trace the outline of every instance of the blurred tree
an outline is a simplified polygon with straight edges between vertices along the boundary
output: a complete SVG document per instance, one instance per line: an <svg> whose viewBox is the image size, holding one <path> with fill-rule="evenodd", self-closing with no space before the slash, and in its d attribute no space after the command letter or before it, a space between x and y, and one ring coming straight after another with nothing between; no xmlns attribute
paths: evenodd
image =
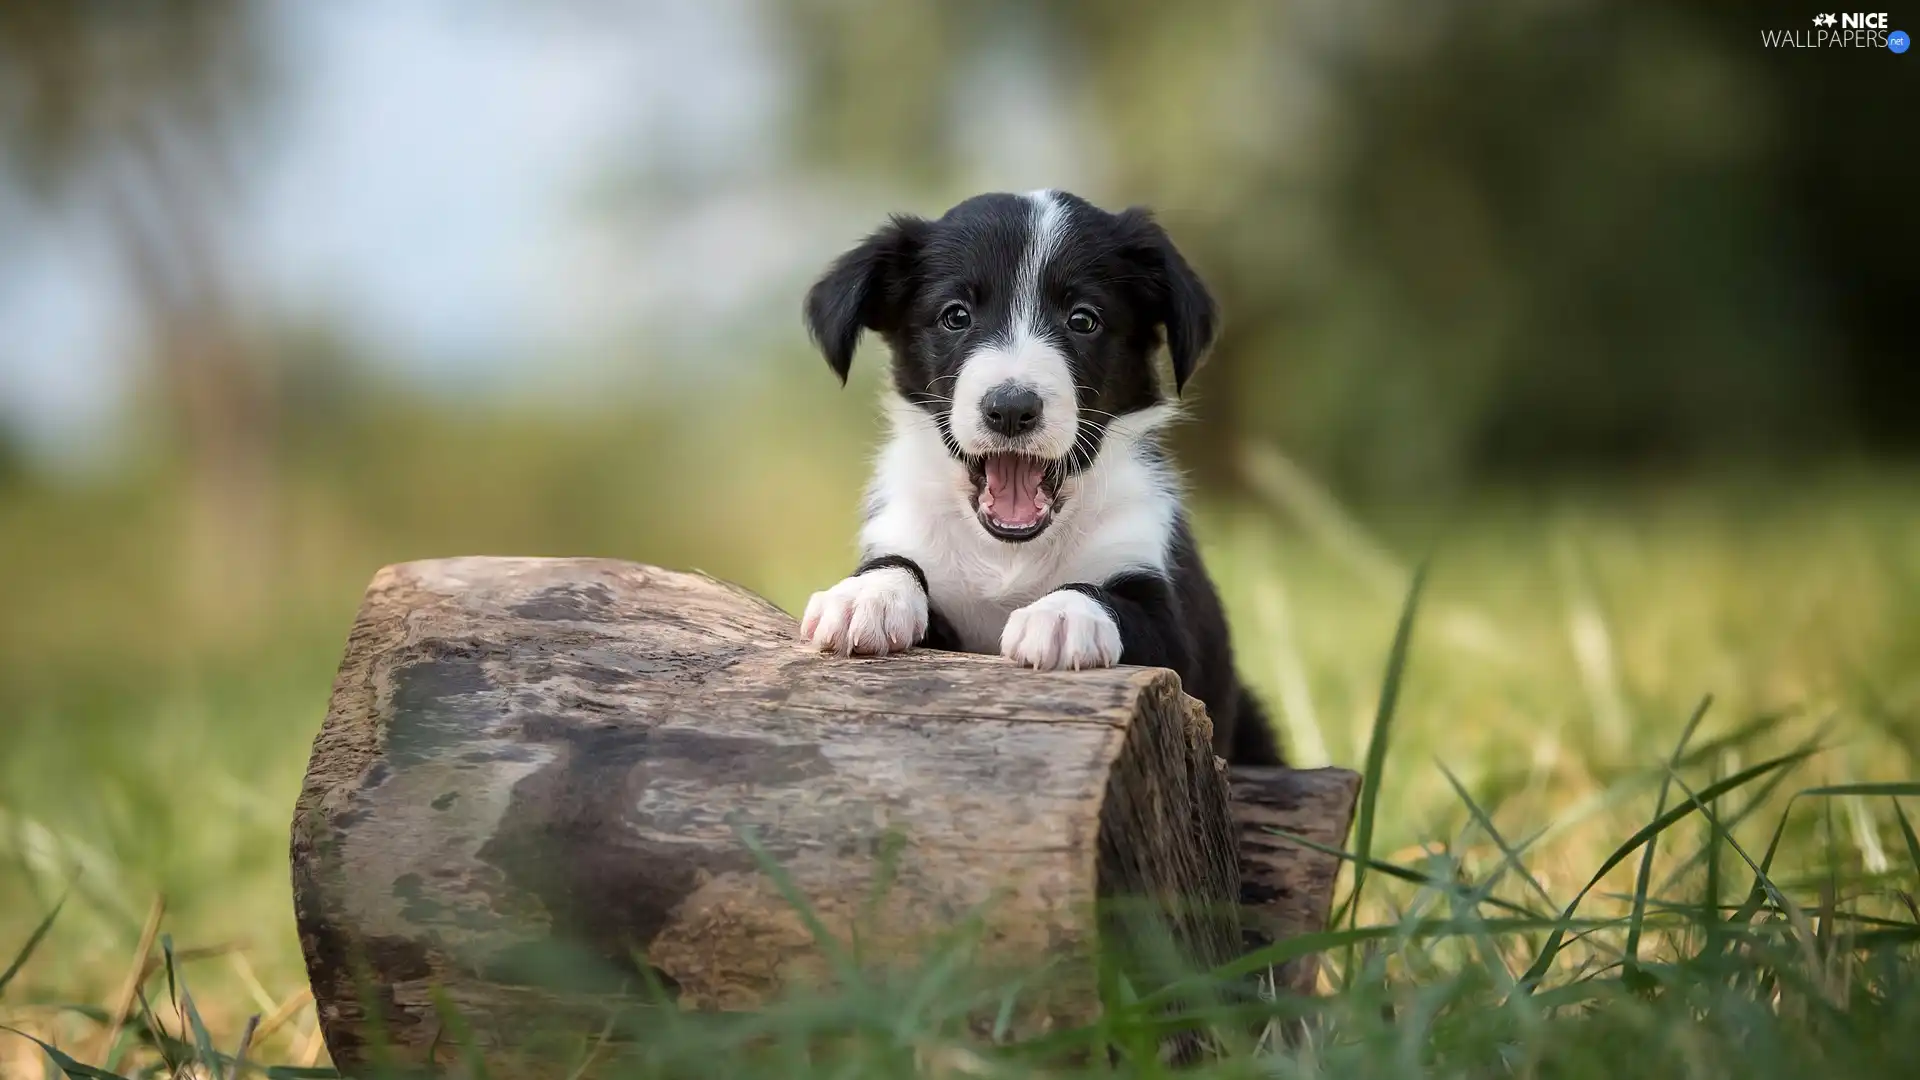
<svg viewBox="0 0 1920 1080"><path fill-rule="evenodd" d="M222 204L234 196L229 156L241 118L261 103L261 59L256 6L243 0L158 0L139 4L17 0L0 7L0 176L21 195L48 207L80 211L105 230L144 323L155 392L170 440L183 451L194 494L192 551L206 574L194 576L196 595L216 603L234 600L263 567L271 490L271 400L263 358L249 347L231 306Z"/></svg>
<svg viewBox="0 0 1920 1080"><path fill-rule="evenodd" d="M795 0L786 8L785 39L796 63L802 107L792 136L804 160L834 162L847 170L874 171L928 185L940 183L955 169L946 116L955 62L981 44L980 26L991 22L996 4L959 5L932 0L893 0L883 3L849 3L842 0Z"/></svg>
<svg viewBox="0 0 1920 1080"><path fill-rule="evenodd" d="M1912 214L1899 219L1898 192L1916 190L1920 153L1869 135L1873 105L1898 99L1887 57L1840 49L1816 58L1762 51L1757 31L1796 20L1690 4L1275 4L1263 1L1045 0L958 5L792 0L779 6L807 76L797 157L820 168L907 176L944 198L956 172L953 120L970 106L961 77L1011 22L1046 39L1040 55L1102 146L1098 200L1155 204L1223 299L1227 331L1199 385L1206 423L1183 428L1188 462L1220 481L1241 437L1277 438L1352 491L1405 494L1540 470L1792 457L1860 442L1911 451L1916 430L1884 391L1916 385L1895 298L1915 296L1915 262L1885 230L1913 240Z"/></svg>

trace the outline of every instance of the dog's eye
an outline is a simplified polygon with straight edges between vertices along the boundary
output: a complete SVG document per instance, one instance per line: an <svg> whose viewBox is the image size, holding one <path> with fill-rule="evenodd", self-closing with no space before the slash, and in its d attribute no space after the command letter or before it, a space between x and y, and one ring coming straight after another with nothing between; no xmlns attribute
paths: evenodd
<svg viewBox="0 0 1920 1080"><path fill-rule="evenodd" d="M939 315L939 322L942 327L950 331L957 332L966 330L971 324L971 314L964 304L954 302L946 306Z"/></svg>
<svg viewBox="0 0 1920 1080"><path fill-rule="evenodd" d="M1078 334L1089 335L1098 331L1101 325L1098 315L1090 309L1085 307L1073 309L1067 320L1067 325L1070 330Z"/></svg>

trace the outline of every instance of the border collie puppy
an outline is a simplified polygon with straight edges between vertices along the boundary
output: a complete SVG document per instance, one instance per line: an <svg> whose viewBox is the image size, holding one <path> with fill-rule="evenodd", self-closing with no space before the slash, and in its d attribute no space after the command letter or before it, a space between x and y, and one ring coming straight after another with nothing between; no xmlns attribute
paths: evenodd
<svg viewBox="0 0 1920 1080"><path fill-rule="evenodd" d="M805 297L805 318L812 337L844 384L862 330L876 332L892 351L889 433L869 491L855 574L810 599L799 632L812 647L845 655L883 655L916 647L993 654L1038 669L1078 669L1126 664L1172 668L1211 714L1216 753L1235 762L1269 764L1280 761L1261 708L1236 675L1227 625L1183 514L1178 480L1157 439L1175 411L1156 378L1155 356L1165 342L1177 396L1212 341L1217 315L1207 289L1146 210L1112 214L1068 193L1042 191L1024 195L986 194L963 201L936 221L899 215L833 263Z"/></svg>

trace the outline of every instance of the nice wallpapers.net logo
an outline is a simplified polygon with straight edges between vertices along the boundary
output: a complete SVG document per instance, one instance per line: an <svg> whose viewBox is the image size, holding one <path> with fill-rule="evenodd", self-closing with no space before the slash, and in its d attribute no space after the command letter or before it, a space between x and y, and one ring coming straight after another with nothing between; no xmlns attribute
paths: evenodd
<svg viewBox="0 0 1920 1080"><path fill-rule="evenodd" d="M1768 29L1762 31L1763 47L1770 48L1883 48L1897 55L1907 53L1911 43L1910 37L1905 31L1893 29L1886 12L1848 12L1844 13L1821 13L1811 16L1810 27L1791 29Z"/></svg>

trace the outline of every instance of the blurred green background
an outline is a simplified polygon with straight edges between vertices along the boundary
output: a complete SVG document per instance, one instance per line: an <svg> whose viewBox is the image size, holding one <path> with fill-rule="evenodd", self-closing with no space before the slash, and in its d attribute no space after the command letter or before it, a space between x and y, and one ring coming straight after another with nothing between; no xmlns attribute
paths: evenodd
<svg viewBox="0 0 1920 1080"><path fill-rule="evenodd" d="M285 999L301 981L285 882L286 819L361 587L383 563L459 553L605 555L712 571L794 608L849 567L883 358L869 345L844 391L805 343L797 310L809 278L891 210L933 214L977 190L1071 189L1107 206L1152 205L1224 304L1226 333L1193 386L1177 446L1251 679L1273 704L1297 761L1357 763L1409 567L1434 553L1433 601L1416 647L1379 850L1423 842L1460 823L1436 757L1494 804L1546 814L1663 755L1696 699L1717 695L1709 731L1780 716L1782 740L1831 723L1837 747L1816 768L1833 779L1905 779L1920 741L1920 370L1911 330L1920 281L1920 151L1909 136L1920 60L1879 49L1764 49L1762 30L1801 28L1810 12L1786 5L1515 3L814 0L342 3L10 1L0 16L0 944L19 939L75 875L80 898L56 932L60 963L30 973L33 1000L101 1000L118 980L156 892L182 945L241 947L201 978L222 1022ZM1854 801L1826 836L1871 870L1897 834L1888 810ZM310 1016L276 1036L300 1054Z"/></svg>

